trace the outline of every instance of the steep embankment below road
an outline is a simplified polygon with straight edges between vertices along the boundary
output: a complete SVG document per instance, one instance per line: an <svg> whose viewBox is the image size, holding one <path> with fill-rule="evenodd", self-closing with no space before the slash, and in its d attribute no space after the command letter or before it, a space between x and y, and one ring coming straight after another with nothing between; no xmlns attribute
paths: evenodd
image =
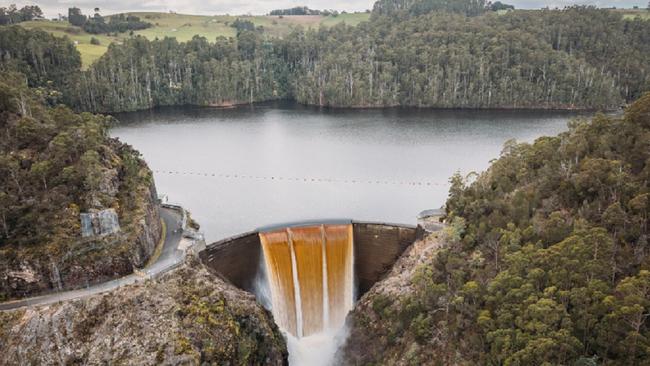
<svg viewBox="0 0 650 366"><path fill-rule="evenodd" d="M47 105L51 97L42 90L27 89L22 76L17 74L3 74L0 83L0 301L49 291L83 287L127 274L144 265L159 241L161 230L155 189L151 173L137 151L107 136L106 125L112 121L109 117L75 113L63 106L52 108Z"/></svg>
<svg viewBox="0 0 650 366"><path fill-rule="evenodd" d="M191 260L188 264L158 280L126 287L111 293L49 306L0 314L0 365L31 364L72 364L80 361L86 364L135 364L139 365L178 364L286 365L287 355L285 343L270 314L255 302L254 296L238 289L211 273L197 261Z"/></svg>

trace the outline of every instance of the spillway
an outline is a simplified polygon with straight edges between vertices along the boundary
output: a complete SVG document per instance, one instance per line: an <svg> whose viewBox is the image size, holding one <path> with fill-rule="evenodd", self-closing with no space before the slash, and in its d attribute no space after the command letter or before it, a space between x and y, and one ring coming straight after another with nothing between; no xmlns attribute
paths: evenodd
<svg viewBox="0 0 650 366"><path fill-rule="evenodd" d="M362 295L388 272L397 259L422 233L421 227L382 223L362 222L347 220L329 220L321 222L307 222L262 228L210 244L199 255L203 262L235 285L256 295L259 301L272 311L276 323L286 333L290 365L308 366L330 365L340 340L345 338L345 318L354 305L355 298Z"/></svg>
<svg viewBox="0 0 650 366"><path fill-rule="evenodd" d="M323 225L287 228L259 234L262 247L269 286L271 290L272 310L278 325L298 338L309 336L330 329L338 329L343 325L346 314L351 310L354 302L354 279L353 250L354 246L352 224L346 225Z"/></svg>
<svg viewBox="0 0 650 366"><path fill-rule="evenodd" d="M264 228L248 232L221 240L210 244L199 254L202 262L220 274L236 286L247 291L254 292L256 279L261 268L260 263L264 264L263 252L260 233L267 233L278 232L281 236L284 229L289 228L324 225L326 226L351 225L353 233L352 237L353 243L354 280L358 297L362 295L389 270L397 259L414 240L421 235L422 228L406 225L345 220L329 220L321 222L278 225L268 228Z"/></svg>

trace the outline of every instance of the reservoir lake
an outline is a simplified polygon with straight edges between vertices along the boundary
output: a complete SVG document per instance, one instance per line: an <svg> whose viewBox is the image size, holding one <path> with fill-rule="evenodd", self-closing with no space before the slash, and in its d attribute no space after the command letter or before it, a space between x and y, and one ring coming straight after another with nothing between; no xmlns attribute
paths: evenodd
<svg viewBox="0 0 650 366"><path fill-rule="evenodd" d="M121 123L111 128L110 134L140 151L154 173L158 193L168 195L170 203L183 205L200 224L208 243L268 225L300 221L344 218L415 225L417 216L422 210L443 207L447 196L450 177L457 171L464 175L485 170L492 159L498 158L505 141L531 142L540 136L557 134L567 129L567 122L581 115L575 112L552 111L391 109L378 110L351 110L323 109L283 102L224 109L195 107L167 108L115 115Z"/></svg>

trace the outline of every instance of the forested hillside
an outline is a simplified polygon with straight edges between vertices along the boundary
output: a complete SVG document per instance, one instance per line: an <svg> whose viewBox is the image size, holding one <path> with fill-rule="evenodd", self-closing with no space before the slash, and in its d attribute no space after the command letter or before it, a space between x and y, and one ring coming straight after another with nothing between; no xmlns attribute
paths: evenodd
<svg viewBox="0 0 650 366"><path fill-rule="evenodd" d="M573 7L562 10L514 11L502 15L486 10L484 4L471 0L455 2L383 0L376 4L371 20L354 27L343 25L305 30L299 27L283 38L275 38L258 28L242 29L236 37L209 39L197 37L185 43L173 39L149 40L136 36L119 45L111 45L108 52L85 72L70 72L63 82L58 71L41 67L32 55L5 45L11 39L25 36L9 27L0 30L0 50L9 49L4 68L13 67L39 78L30 84L37 85L49 75L64 94L68 103L80 110L106 112L128 111L164 105L230 105L286 98L313 105L336 107L379 107L400 106L454 108L525 108L614 109L650 90L650 20L624 19L621 14L587 7ZM27 43L49 42L41 35ZM14 66L16 58L28 61ZM58 57L67 60L73 53Z"/></svg>
<svg viewBox="0 0 650 366"><path fill-rule="evenodd" d="M55 37L41 30L27 30L19 26L2 26L0 30L0 71L18 71L27 76L27 80L30 87L53 87L60 91L67 91L73 88L74 76L79 73L81 62L79 52L75 49L74 44L65 38Z"/></svg>
<svg viewBox="0 0 650 366"><path fill-rule="evenodd" d="M121 46L111 45L108 52L86 72L80 75L75 90L68 92L79 109L105 112L144 109L156 106L193 104L219 106L250 103L288 97L287 69L273 44L265 41L257 31L242 31L236 39L221 37L211 43L202 37L196 37L188 42L180 43L172 38L150 41L142 37L134 37Z"/></svg>
<svg viewBox="0 0 650 366"><path fill-rule="evenodd" d="M43 17L43 13L41 9L37 6L30 5L26 5L19 9L17 7L15 4L13 4L7 7L0 7L0 25L15 24L26 21L30 21L34 19L38 19Z"/></svg>
<svg viewBox="0 0 650 366"><path fill-rule="evenodd" d="M552 49L550 45L528 33L488 24L489 17L467 17L460 15L434 13L398 22L389 17L378 18L355 28L336 27L318 32L310 32L303 38L297 37L288 49L302 51L291 64L301 65L294 79L294 95L298 101L309 104L340 106L393 106L489 108L608 108L616 106L619 100L611 78L583 61Z"/></svg>
<svg viewBox="0 0 650 366"><path fill-rule="evenodd" d="M351 340L344 350L349 364L413 364L606 365L647 365L650 358L650 259L648 243L650 211L650 93L629 107L622 119L599 115L588 121L573 121L569 131L554 137L543 137L530 144L506 143L501 156L488 170L470 181L455 175L446 206L448 227L445 233L445 244L420 267L410 281L413 291L390 297L378 291L361 300L362 306L354 311Z"/></svg>
<svg viewBox="0 0 650 366"><path fill-rule="evenodd" d="M645 92L650 90L650 20L638 18L625 19L618 13L587 7L571 7L561 11L552 10L511 12L503 16L493 16L489 18L488 25L508 29L520 29L549 44L555 50L560 50L573 57L584 60L601 72L612 76L623 98L629 101L637 99Z"/></svg>
<svg viewBox="0 0 650 366"><path fill-rule="evenodd" d="M373 15L386 15L398 18L422 15L433 12L442 12L461 13L470 16L478 15L484 13L486 10L486 0L456 0L452 1L444 0L379 0L374 4Z"/></svg>
<svg viewBox="0 0 650 366"><path fill-rule="evenodd" d="M160 224L152 175L135 150L109 137L106 129L112 118L87 113L77 114L62 105L53 108L46 105L40 89L29 89L24 75L11 73L2 73L0 79L0 300L51 290L83 286L133 272L134 267L143 266L157 245L160 234ZM115 234L82 238L80 214L111 208L117 213L121 230Z"/></svg>
<svg viewBox="0 0 650 366"><path fill-rule="evenodd" d="M563 11L510 14L499 16L494 13L471 17L431 11L406 17L374 15L372 20L353 28L343 25L306 31L299 29L282 39L274 39L253 31L240 33L237 39L219 39L215 42L197 38L168 52L174 40L153 41L137 40L113 49L82 78L78 103L85 108L102 111L141 109L156 105L245 103L278 98L293 98L302 103L338 107L378 107L393 106L491 108L613 108L649 89L650 75L646 60L650 55L647 38L650 33L650 22L638 20L625 21L620 15L588 8L573 8ZM593 37L607 26L608 37ZM611 50L611 56L594 56L604 49ZM605 27L601 18L610 20Z"/></svg>

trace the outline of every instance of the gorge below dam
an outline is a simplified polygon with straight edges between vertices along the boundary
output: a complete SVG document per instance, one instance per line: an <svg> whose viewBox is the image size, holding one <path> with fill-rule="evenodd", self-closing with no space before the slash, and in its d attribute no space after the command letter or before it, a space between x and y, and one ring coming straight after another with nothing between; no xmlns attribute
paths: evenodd
<svg viewBox="0 0 650 366"><path fill-rule="evenodd" d="M162 109L117 115L121 123L111 129L111 134L141 151L153 171L158 190L189 209L200 224L209 246L202 254L203 262L219 272L240 288L255 293L259 301L273 312L274 318L287 337L291 364L326 364L333 356L345 330L343 324L355 301L388 271L397 258L416 239L415 220L418 211L443 206L448 192L450 176L457 172L463 175L485 169L491 159L497 158L505 142L511 139L529 142L542 135L554 135L566 129L569 119L581 116L575 112L496 110L492 111L395 109L379 110L331 110L306 107L291 103L271 103L228 109L218 109L191 107ZM280 222L304 222L299 224L260 229L254 228ZM381 224L388 221L407 225ZM355 218L355 222L339 218Z"/></svg>

